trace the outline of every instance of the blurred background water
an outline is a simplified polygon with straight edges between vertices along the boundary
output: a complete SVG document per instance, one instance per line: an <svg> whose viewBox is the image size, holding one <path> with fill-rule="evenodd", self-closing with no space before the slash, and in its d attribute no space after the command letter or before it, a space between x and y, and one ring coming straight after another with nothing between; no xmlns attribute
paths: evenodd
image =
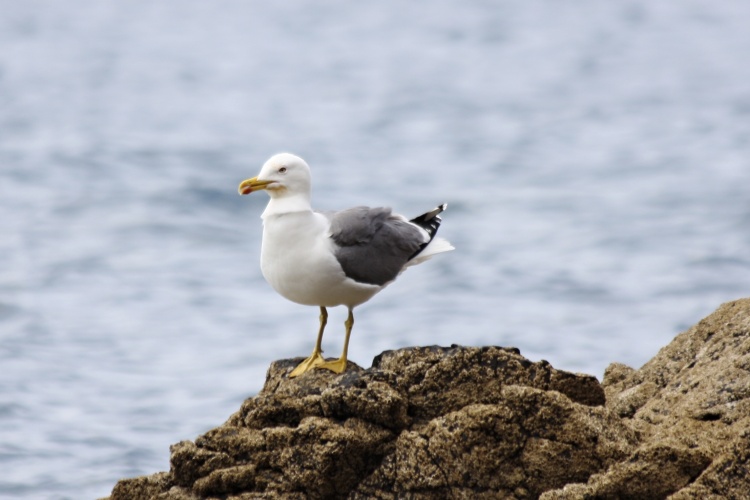
<svg viewBox="0 0 750 500"><path fill-rule="evenodd" d="M92 498L108 494L117 479L168 469L168 444L192 438L225 420L245 398L259 391L271 360L308 355L315 338L317 310L284 301L264 282L258 267L264 193L240 198L235 187L274 153L287 150L303 156L314 169L314 205L323 210L361 204L390 206L414 216L442 201L450 203L441 231L458 249L406 273L386 291L359 308L349 356L364 367L381 351L412 345L449 344L517 346L531 360L547 359L558 368L601 375L612 360L639 367L677 334L726 301L748 295L750 287L750 63L750 3L743 0L705 1L441 1L402 3L204 1L0 1L0 498ZM332 356L342 347L344 311L333 310L324 346Z"/></svg>

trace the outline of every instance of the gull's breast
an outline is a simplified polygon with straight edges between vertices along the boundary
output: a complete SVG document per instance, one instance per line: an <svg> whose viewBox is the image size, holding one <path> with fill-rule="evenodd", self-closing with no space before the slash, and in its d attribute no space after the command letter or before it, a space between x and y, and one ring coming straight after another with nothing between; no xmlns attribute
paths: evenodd
<svg viewBox="0 0 750 500"><path fill-rule="evenodd" d="M357 283L347 278L334 254L333 242L328 236L328 223L320 214L307 214L288 214L277 216L264 220L263 242L261 252L261 270L266 281L281 295L291 301L302 304L324 306L348 305L352 307L366 301L382 287Z"/></svg>

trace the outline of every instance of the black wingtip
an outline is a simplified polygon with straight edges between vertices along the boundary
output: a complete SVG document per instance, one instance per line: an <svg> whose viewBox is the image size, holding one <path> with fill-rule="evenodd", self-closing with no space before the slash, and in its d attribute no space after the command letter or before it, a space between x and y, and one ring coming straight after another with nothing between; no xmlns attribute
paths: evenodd
<svg viewBox="0 0 750 500"><path fill-rule="evenodd" d="M410 220L410 222L418 226L427 232L429 236L429 240L420 246L420 248L408 259L410 260L417 256L432 240L435 236L441 224L442 220L439 214L443 212L447 207L447 203L443 203L432 210Z"/></svg>
<svg viewBox="0 0 750 500"><path fill-rule="evenodd" d="M411 222L417 223L420 221L428 221L437 216L441 213L447 209L447 203L444 203L431 210L411 220Z"/></svg>
<svg viewBox="0 0 750 500"><path fill-rule="evenodd" d="M431 210L409 221L423 229L430 235L430 240L434 237L441 223L441 217L438 215L443 212L447 207L447 203L444 203Z"/></svg>

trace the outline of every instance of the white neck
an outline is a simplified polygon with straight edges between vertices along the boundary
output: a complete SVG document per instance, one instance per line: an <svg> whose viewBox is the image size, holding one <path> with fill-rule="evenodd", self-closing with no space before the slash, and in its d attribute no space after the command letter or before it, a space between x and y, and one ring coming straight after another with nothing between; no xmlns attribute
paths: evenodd
<svg viewBox="0 0 750 500"><path fill-rule="evenodd" d="M266 208L260 218L265 219L270 216L288 214L286 213L312 211L309 193L297 193L293 194L285 193L281 196L272 196Z"/></svg>

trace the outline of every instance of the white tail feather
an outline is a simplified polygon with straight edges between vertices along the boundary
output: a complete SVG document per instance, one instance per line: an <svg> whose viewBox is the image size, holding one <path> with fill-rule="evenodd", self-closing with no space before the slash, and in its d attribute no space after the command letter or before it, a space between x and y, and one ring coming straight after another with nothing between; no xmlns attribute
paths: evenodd
<svg viewBox="0 0 750 500"><path fill-rule="evenodd" d="M407 262L406 267L419 264L429 259L433 256L437 254L450 251L455 249L448 241L440 237L436 237L414 258Z"/></svg>

